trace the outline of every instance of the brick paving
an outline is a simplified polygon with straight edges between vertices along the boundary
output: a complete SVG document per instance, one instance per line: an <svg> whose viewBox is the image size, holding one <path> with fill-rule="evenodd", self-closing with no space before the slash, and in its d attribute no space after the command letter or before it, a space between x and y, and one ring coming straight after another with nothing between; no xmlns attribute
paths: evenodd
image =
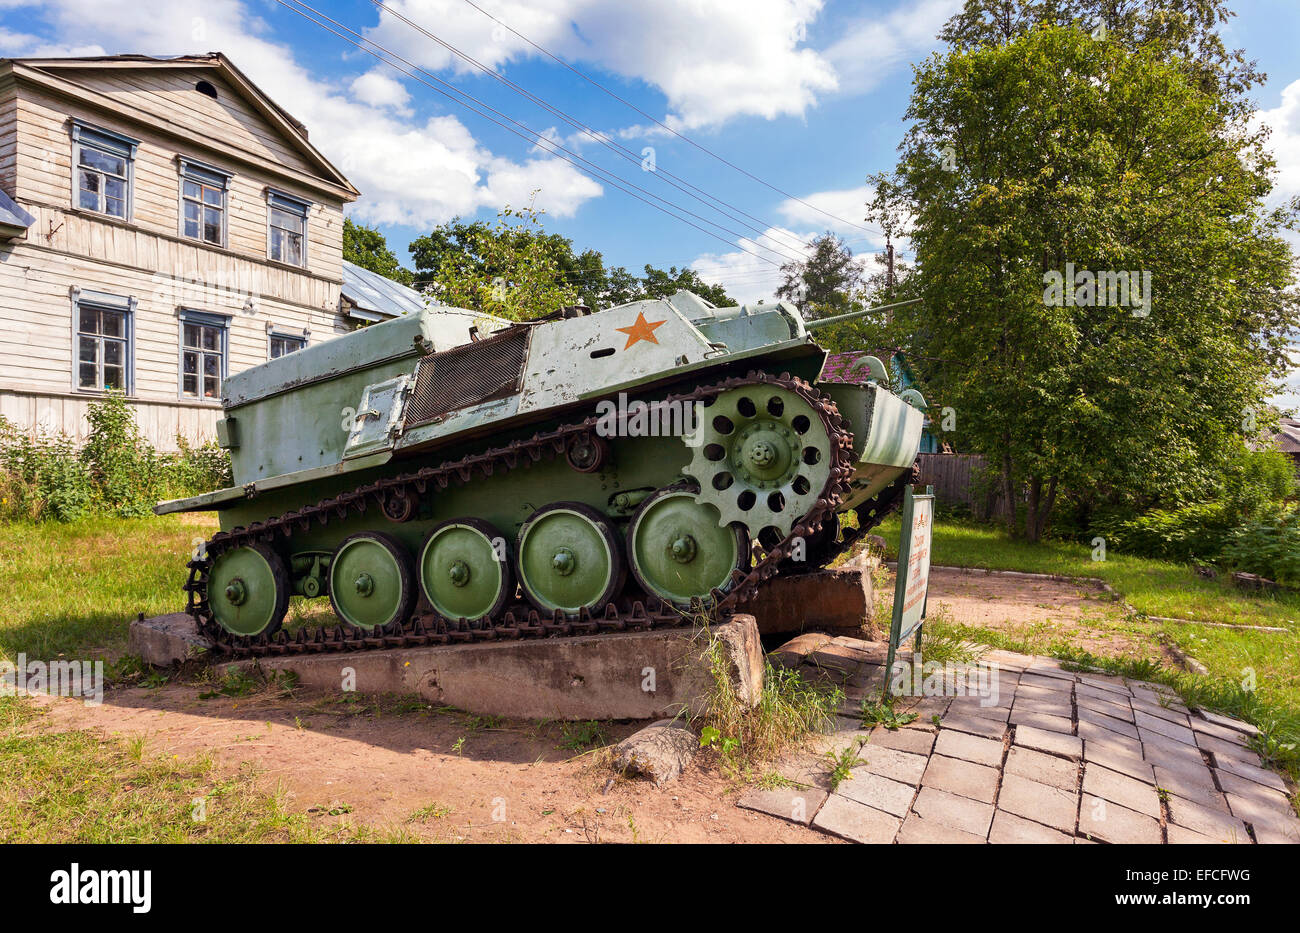
<svg viewBox="0 0 1300 933"><path fill-rule="evenodd" d="M792 786L743 794L738 805L858 843L1202 844L1300 844L1300 822L1290 804L1286 781L1263 765L1247 744L1257 728L1216 713L1191 711L1163 686L1102 675L1069 672L1050 659L997 651L984 652L978 663L996 669L996 697L969 695L898 699L894 712L917 717L894 728L863 729L855 714L863 698L879 696L886 646L850 638L805 634L772 653L773 661L843 686L847 699L835 729L776 765ZM858 743L860 764L833 790L829 784L830 755ZM981 680L962 676L977 665L963 665L954 680L975 687Z"/></svg>

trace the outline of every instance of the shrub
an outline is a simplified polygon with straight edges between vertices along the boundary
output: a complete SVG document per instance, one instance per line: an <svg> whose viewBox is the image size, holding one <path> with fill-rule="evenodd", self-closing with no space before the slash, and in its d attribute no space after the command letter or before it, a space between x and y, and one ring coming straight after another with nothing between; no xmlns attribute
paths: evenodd
<svg viewBox="0 0 1300 933"><path fill-rule="evenodd" d="M212 442L195 447L179 436L177 454L160 454L141 435L129 406L121 395L112 395L91 404L87 417L91 429L86 444L79 450L68 435L39 432L31 436L0 416L0 514L9 519L73 521L95 511L129 517L146 515L159 499L184 497L231 485L229 456Z"/></svg>
<svg viewBox="0 0 1300 933"><path fill-rule="evenodd" d="M1154 509L1138 517L1126 520L1100 520L1094 523L1094 531L1106 539L1109 547L1125 553L1181 561L1196 559L1213 560L1218 558L1237 519L1226 502L1195 503L1175 509Z"/></svg>
<svg viewBox="0 0 1300 933"><path fill-rule="evenodd" d="M1275 515L1248 522L1232 531L1223 551L1223 559L1235 569L1256 574L1290 585L1300 585L1300 521L1295 510L1291 509Z"/></svg>
<svg viewBox="0 0 1300 933"><path fill-rule="evenodd" d="M6 518L35 520L48 516L60 521L72 521L85 515L91 507L93 492L89 477L79 459L75 444L64 434L53 435L41 434L32 439L0 416L0 511Z"/></svg>

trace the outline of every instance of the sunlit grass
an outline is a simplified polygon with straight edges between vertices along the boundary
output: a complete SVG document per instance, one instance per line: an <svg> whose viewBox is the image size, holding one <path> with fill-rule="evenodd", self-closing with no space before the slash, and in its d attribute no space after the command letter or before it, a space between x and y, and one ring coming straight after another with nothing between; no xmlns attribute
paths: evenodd
<svg viewBox="0 0 1300 933"><path fill-rule="evenodd" d="M0 525L0 654L10 658L22 651L30 657L51 658L61 653L82 657L119 653L125 646L129 623L140 611L151 616L185 609L186 564L196 541L208 538L217 528L209 517L169 516L136 519L96 518L69 524L16 522Z"/></svg>
<svg viewBox="0 0 1300 933"><path fill-rule="evenodd" d="M56 732L43 729L43 712L23 698L0 698L0 835L0 843L313 842L339 840L352 835L349 827L309 820L304 814L291 812L281 792L268 793L257 787L255 774L246 767L234 776L222 776L209 756L180 756L148 747L147 740L103 737L90 730Z"/></svg>

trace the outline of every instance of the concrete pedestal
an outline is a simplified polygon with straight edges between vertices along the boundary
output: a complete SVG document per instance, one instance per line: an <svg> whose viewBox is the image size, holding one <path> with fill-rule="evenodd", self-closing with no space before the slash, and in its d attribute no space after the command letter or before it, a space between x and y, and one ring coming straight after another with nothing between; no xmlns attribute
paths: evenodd
<svg viewBox="0 0 1300 933"><path fill-rule="evenodd" d="M739 615L708 630L683 628L589 636L272 657L217 664L217 672L238 668L294 672L300 685L317 690L417 694L438 705L448 705L478 714L538 719L656 719L675 716L684 709L698 710L713 686L709 645L716 639L722 661L741 701L754 706L762 693L764 662L757 626L752 615ZM149 663L165 665L175 661L187 638L199 639L190 621L188 633L177 633L174 616L134 622L131 643Z"/></svg>

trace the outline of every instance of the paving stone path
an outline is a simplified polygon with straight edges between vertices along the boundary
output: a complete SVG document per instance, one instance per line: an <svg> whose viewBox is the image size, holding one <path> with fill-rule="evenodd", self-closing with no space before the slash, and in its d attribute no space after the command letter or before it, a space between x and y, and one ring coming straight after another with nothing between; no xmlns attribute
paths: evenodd
<svg viewBox="0 0 1300 933"><path fill-rule="evenodd" d="M1101 675L1068 672L1052 659L995 651L984 653L977 663L996 668L996 696L965 695L899 699L894 712L918 714L897 728L860 728L860 700L880 695L886 646L850 638L805 634L772 653L774 662L841 685L847 697L835 732L817 738L810 746L778 763L775 770L792 785L745 793L738 805L861 843L1300 843L1300 822L1288 800L1289 787L1248 745L1254 726L1209 712L1192 712L1171 692L1160 685ZM856 745L858 763L832 790L830 757ZM976 680L963 674L975 665L960 665L948 674L949 688Z"/></svg>

